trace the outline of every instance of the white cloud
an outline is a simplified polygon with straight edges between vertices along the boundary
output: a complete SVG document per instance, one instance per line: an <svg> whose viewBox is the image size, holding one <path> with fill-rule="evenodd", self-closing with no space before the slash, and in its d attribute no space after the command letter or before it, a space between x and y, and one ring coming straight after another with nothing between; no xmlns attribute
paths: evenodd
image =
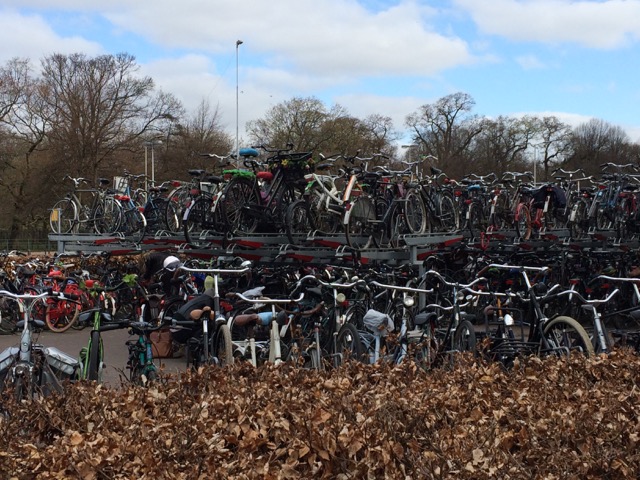
<svg viewBox="0 0 640 480"><path fill-rule="evenodd" d="M516 57L516 62L525 70L543 69L547 67L537 56L531 54L529 55L523 55Z"/></svg>
<svg viewBox="0 0 640 480"><path fill-rule="evenodd" d="M8 11L0 11L0 63L15 57L26 58L36 61L40 60L43 56L55 53L67 54L80 52L92 55L104 53L101 45L76 36L64 37L57 35L42 17L35 15L23 15Z"/></svg>
<svg viewBox="0 0 640 480"><path fill-rule="evenodd" d="M604 49L618 48L640 39L640 2L635 0L576 1L572 0L493 0L489 1L465 0L452 0L456 5L469 11L481 31L489 34L502 36L512 40L548 43L572 42L589 47Z"/></svg>
<svg viewBox="0 0 640 480"><path fill-rule="evenodd" d="M340 0L282 0L276 3L259 0L245 0L240 8L235 3L219 0L210 2L158 0L152 10L143 2L133 3L115 13L106 14L107 18L120 28L135 32L161 44L210 52L228 52L238 38L246 42L241 48L263 56L264 62L271 67L287 66L321 75L373 75L400 74L427 75L452 67L471 63L475 60L465 41L456 37L439 34L425 26L435 14L434 10L415 1L406 1L378 12L369 12L357 2Z"/></svg>

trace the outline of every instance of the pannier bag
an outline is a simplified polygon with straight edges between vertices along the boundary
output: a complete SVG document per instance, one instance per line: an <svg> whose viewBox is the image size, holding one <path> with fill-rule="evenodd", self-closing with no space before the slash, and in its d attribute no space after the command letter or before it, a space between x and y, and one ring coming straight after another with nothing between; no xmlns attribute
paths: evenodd
<svg viewBox="0 0 640 480"><path fill-rule="evenodd" d="M172 334L169 328L164 328L150 333L150 338L152 345L152 353L154 358L173 358L173 343Z"/></svg>

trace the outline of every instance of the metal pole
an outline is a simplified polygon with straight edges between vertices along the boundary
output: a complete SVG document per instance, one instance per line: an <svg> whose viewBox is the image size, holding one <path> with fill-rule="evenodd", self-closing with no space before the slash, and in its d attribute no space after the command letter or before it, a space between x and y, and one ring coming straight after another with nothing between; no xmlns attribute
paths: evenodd
<svg viewBox="0 0 640 480"><path fill-rule="evenodd" d="M146 141L144 145L145 155L145 192L149 191L148 190L148 159L147 146Z"/></svg>
<svg viewBox="0 0 640 480"><path fill-rule="evenodd" d="M151 181L151 185L155 187L155 162L154 147L155 141L151 146L151 160L152 166Z"/></svg>
<svg viewBox="0 0 640 480"><path fill-rule="evenodd" d="M239 60L238 62L239 54L239 46L244 42L241 40L237 40L236 43L236 153L236 161L240 160L239 159Z"/></svg>

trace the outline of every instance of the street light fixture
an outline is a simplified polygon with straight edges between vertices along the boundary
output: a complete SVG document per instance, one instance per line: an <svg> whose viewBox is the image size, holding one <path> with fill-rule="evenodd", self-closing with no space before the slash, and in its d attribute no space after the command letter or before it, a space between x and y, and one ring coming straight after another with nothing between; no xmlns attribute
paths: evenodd
<svg viewBox="0 0 640 480"><path fill-rule="evenodd" d="M240 160L239 159L239 60L239 46L244 42L241 40L237 40L236 43L236 161Z"/></svg>

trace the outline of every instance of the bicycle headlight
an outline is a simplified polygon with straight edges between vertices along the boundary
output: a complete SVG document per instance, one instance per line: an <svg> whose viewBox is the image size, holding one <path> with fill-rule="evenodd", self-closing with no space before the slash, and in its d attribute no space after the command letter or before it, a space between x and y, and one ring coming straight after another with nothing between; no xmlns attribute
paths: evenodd
<svg viewBox="0 0 640 480"><path fill-rule="evenodd" d="M403 302L404 306L409 308L414 306L415 302L415 301L414 297L409 295L405 295L403 299Z"/></svg>
<svg viewBox="0 0 640 480"><path fill-rule="evenodd" d="M504 317L504 322L505 326L512 326L514 323L514 319L511 315L507 313Z"/></svg>
<svg viewBox="0 0 640 480"><path fill-rule="evenodd" d="M346 300L346 296L345 294L341 292L336 295L336 302L339 304L343 304Z"/></svg>

